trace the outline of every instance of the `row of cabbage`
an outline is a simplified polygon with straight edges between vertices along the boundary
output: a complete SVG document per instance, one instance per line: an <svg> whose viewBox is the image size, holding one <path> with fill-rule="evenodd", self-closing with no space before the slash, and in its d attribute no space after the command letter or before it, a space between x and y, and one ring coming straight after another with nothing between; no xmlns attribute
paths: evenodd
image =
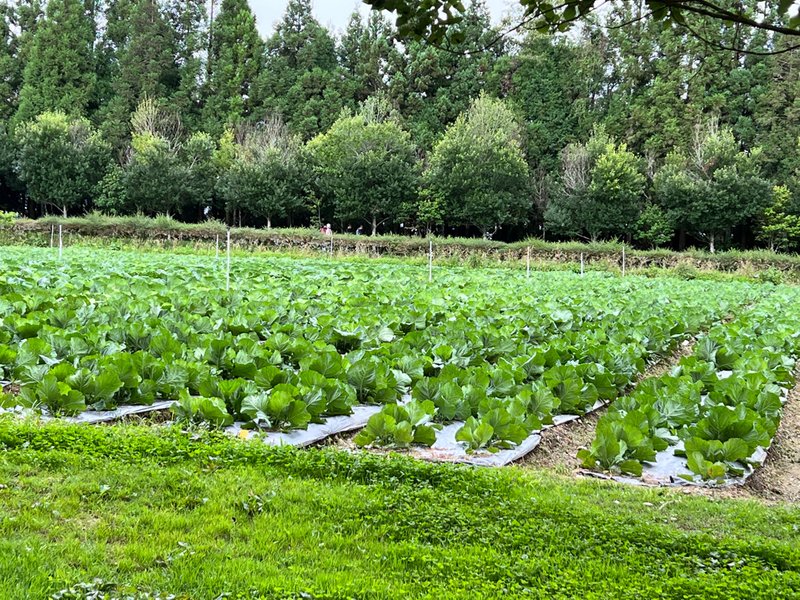
<svg viewBox="0 0 800 600"><path fill-rule="evenodd" d="M534 274L531 278L505 272L471 270L443 273L437 286L429 287L423 273L409 266L256 259L240 259L234 266L230 293L219 290L224 277L206 257L113 253L98 256L77 250L62 264L37 251L3 249L0 282L0 379L13 383L0 399L4 408L20 406L63 415L175 399L175 413L182 420L222 426L238 421L247 427L271 430L299 429L332 416L350 414L355 404L387 404L382 430L375 419L366 430L376 435L370 442L404 446L410 425L413 442L430 443L430 424L465 420L460 438L472 449L509 446L559 413L583 414L599 400L611 400L643 371L647 360L671 351L679 340L713 322L743 302L752 302L763 292L745 284L722 285L712 291L697 283L561 273Z"/></svg>
<svg viewBox="0 0 800 600"><path fill-rule="evenodd" d="M685 459L684 472L676 475L689 480L707 480L719 482L745 474L746 470L758 465L757 459L769 446L779 424L787 391L794 386L795 359L800 351L800 293L792 289L776 289L771 295L729 322L716 325L699 339L693 355L683 358L675 368L663 376L643 381L631 395L618 399L600 420L592 446L579 454L585 467L639 476L645 466L656 463L659 456L679 456Z"/></svg>

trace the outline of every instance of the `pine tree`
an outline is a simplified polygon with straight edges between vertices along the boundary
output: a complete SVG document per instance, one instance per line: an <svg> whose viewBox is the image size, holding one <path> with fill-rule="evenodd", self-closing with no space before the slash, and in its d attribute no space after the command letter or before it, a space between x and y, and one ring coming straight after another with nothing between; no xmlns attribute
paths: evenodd
<svg viewBox="0 0 800 600"><path fill-rule="evenodd" d="M114 86L116 93L128 108L128 114L133 111L143 97L158 98L169 98L178 87L178 70L176 62L175 32L162 14L157 0L138 0L132 8L130 19L131 27L127 43L120 53L120 70Z"/></svg>
<svg viewBox="0 0 800 600"><path fill-rule="evenodd" d="M173 96L173 103L181 113L184 124L191 130L200 128L200 110L201 96L200 83L202 67L201 52L204 48L205 41L208 34L208 18L205 0L170 0L167 6L167 16L174 30L174 36L179 82L177 91Z"/></svg>
<svg viewBox="0 0 800 600"><path fill-rule="evenodd" d="M47 110L60 110L68 114L81 115L86 113L92 98L95 81L93 46L95 38L95 24L91 15L87 14L82 0L50 0L47 5L46 16L37 29L31 45L29 58L24 70L19 108L15 117L17 123L29 120Z"/></svg>
<svg viewBox="0 0 800 600"><path fill-rule="evenodd" d="M12 30L14 15L14 9L3 2L0 6L0 121L6 121L16 112L17 98L19 90L21 72L20 71L20 64L15 55L17 39Z"/></svg>
<svg viewBox="0 0 800 600"><path fill-rule="evenodd" d="M365 23L359 12L355 11L351 16L346 30L340 41L338 49L339 61L345 73L345 84L347 96L355 102L359 103L374 95L383 93L388 91L389 66L399 61L399 51L391 42L394 30L389 20L379 12L371 12Z"/></svg>
<svg viewBox="0 0 800 600"><path fill-rule="evenodd" d="M769 86L759 100L755 117L758 132L756 136L757 141L763 148L767 173L775 178L777 183L786 185L796 170L800 168L800 148L797 143L800 138L800 52L796 51L785 52L771 58L768 78ZM783 49L792 42L788 40L779 40L778 48Z"/></svg>
<svg viewBox="0 0 800 600"><path fill-rule="evenodd" d="M103 132L116 148L122 148L130 139L129 117L143 98L171 100L179 85L179 73L176 61L176 33L161 11L157 0L115 0L105 13L109 23L98 59L98 84L101 103L100 117Z"/></svg>
<svg viewBox="0 0 800 600"><path fill-rule="evenodd" d="M254 88L263 68L263 43L257 31L255 18L246 0L223 0L219 13L212 23L208 61L208 78L205 91L204 121L207 131L216 134L221 133L226 125L234 124L252 115L257 106L254 96Z"/></svg>
<svg viewBox="0 0 800 600"><path fill-rule="evenodd" d="M462 22L453 28L454 39L447 48L438 48L422 42L411 42L405 55L391 69L390 98L399 108L414 136L422 148L430 148L447 126L469 107L471 103L481 92L489 87L489 81L497 60L504 51L502 40L492 28L488 11L482 1L471 3Z"/></svg>
<svg viewBox="0 0 800 600"><path fill-rule="evenodd" d="M496 94L508 99L525 118L526 133L525 140L528 160L532 164L550 171L557 171L559 154L565 146L587 136L590 129L593 116L589 103L590 87L587 70L592 68L585 51L587 46L580 46L572 42L535 33L526 36L519 52L502 58L497 67Z"/></svg>
<svg viewBox="0 0 800 600"><path fill-rule="evenodd" d="M274 34L267 42L267 60L259 88L259 95L263 100L265 111L280 114L293 131L307 139L329 128L339 114L344 102L338 83L342 79L338 72L335 42L329 32L316 21L312 14L310 0L290 0L283 18L277 26Z"/></svg>

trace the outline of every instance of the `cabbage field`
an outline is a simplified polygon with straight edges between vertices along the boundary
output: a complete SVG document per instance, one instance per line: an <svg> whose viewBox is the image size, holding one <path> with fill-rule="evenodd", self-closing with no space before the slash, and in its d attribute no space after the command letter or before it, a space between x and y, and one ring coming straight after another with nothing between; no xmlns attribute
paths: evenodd
<svg viewBox="0 0 800 600"><path fill-rule="evenodd" d="M72 418L112 411L170 407L172 418L185 426L223 428L242 437L258 435L270 443L289 443L313 430L329 434L358 428L354 443L365 449L409 450L421 458L442 459L437 449L446 433L466 463L520 449L544 428L612 403L598 424L594 442L579 455L584 467L624 478L646 476L721 481L746 474L761 459L776 431L800 346L799 292L793 288L738 282L681 281L596 273L540 272L530 274L504 269L437 268L432 283L425 268L407 264L245 257L234 259L227 291L225 264L212 256L151 254L69 249L61 260L47 249L0 249L0 370L2 411ZM665 374L639 382L648 365L673 353L683 341L698 338L693 352Z"/></svg>

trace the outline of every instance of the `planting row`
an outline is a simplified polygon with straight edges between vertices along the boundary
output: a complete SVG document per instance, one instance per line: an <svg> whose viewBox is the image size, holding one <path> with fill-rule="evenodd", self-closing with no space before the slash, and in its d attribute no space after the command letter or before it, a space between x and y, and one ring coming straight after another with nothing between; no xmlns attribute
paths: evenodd
<svg viewBox="0 0 800 600"><path fill-rule="evenodd" d="M745 284L721 284L710 290L702 283L563 273L522 274L487 270L456 270L438 273L436 286L428 285L425 272L408 265L341 263L256 258L234 260L230 292L223 291L225 278L218 262L209 257L104 252L103 256L72 248L61 263L42 250L1 249L3 268L0 278L0 379L13 383L0 400L3 408L20 407L61 415L113 409L122 405L148 405L162 400L177 401L174 412L183 421L274 431L299 430L333 416L349 415L357 405L387 405L358 439L362 444L399 446L430 443L439 424L463 423L456 437L471 451L510 447L560 414L583 414L599 402L613 399L639 376L648 360L673 350L677 341L717 321L741 305L759 301L765 289ZM411 403L396 404L410 394Z"/></svg>
<svg viewBox="0 0 800 600"><path fill-rule="evenodd" d="M800 295L795 289L776 289L771 295L763 299L729 323L716 325L699 339L693 355L685 358L668 374L642 382L632 394L615 401L599 422L593 444L579 455L585 467L638 476L643 475L672 482L678 477L691 481L709 480L721 482L748 474L760 462L778 427L787 390L794 386L795 359L800 351L800 318L797 312Z"/></svg>

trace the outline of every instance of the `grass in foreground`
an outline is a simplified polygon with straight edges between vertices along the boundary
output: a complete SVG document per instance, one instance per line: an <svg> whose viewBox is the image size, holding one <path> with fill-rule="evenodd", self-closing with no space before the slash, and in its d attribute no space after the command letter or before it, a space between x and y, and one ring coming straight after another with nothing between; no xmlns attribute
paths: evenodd
<svg viewBox="0 0 800 600"><path fill-rule="evenodd" d="M800 594L800 508L689 496L676 491L632 488L593 481L579 481L518 469L488 470L421 463L406 458L348 454L327 449L296 450L225 438L219 434L130 426L102 427L25 423L0 418L0 598L47 598L59 591L98 578L115 585L106 597L253 598L793 598ZM76 589L71 598L91 597Z"/></svg>

